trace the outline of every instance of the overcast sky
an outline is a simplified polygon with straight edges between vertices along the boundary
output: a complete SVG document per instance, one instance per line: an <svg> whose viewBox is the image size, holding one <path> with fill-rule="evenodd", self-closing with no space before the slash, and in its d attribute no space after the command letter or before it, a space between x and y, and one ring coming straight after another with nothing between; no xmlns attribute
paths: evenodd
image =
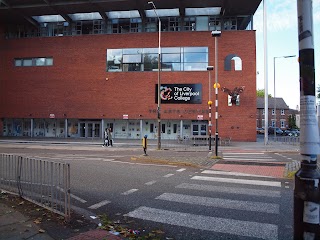
<svg viewBox="0 0 320 240"><path fill-rule="evenodd" d="M282 97L290 108L296 109L297 105L300 105L299 76L299 68L298 57L299 53L297 19L297 0L267 0L267 34L268 64L268 93L274 96L274 57L296 55L296 57L290 58L275 58L275 75L276 97ZM256 36L257 38L257 89L264 89L264 56L263 33L263 1L262 1L254 17L254 28L257 32ZM313 0L313 21L315 58L316 86L320 85L320 0Z"/></svg>

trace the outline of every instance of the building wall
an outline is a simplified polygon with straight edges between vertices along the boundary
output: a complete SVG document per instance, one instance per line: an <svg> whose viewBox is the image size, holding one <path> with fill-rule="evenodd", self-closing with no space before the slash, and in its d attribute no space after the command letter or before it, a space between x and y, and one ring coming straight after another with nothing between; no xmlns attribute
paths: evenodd
<svg viewBox="0 0 320 240"><path fill-rule="evenodd" d="M2 57L0 73L0 118L49 118L50 114L55 114L55 118L90 119L122 119L124 114L128 114L129 119L156 119L155 86L157 82L157 72L106 72L106 49L111 48L149 48L158 46L158 33L132 33L126 34L92 35L78 36L1 40L0 53ZM256 67L255 31L229 31L221 33L218 46L218 80L222 87L233 89L240 86L245 86L245 90L240 96L240 106L228 107L228 97L226 93L219 91L219 135L223 137L232 137L233 140L250 141L256 140ZM208 120L208 72L204 71L194 72L161 72L161 83L186 83L191 84L202 83L202 104L161 104L161 119L196 120L198 115L204 115L204 120ZM214 40L209 32L162 32L161 47L192 46L209 46L209 65L214 66ZM53 66L41 67L14 67L14 58L26 58L29 57L53 57ZM242 60L242 71L224 71L224 58L230 54L237 54ZM211 75L214 84L214 70ZM214 89L211 97L214 101Z"/></svg>

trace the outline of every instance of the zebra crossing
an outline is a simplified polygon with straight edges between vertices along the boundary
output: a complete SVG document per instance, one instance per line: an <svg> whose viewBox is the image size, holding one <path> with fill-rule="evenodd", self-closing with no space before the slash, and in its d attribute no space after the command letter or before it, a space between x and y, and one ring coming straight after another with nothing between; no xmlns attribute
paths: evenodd
<svg viewBox="0 0 320 240"><path fill-rule="evenodd" d="M281 199L282 182L273 179L247 174L231 176L231 172L224 172L205 170L189 178L190 182L181 183L174 187L177 192L165 192L156 197L154 201L160 201L165 203L161 205L167 208L162 208L150 206L141 206L126 214L125 216L140 220L172 225L197 230L204 230L216 234L224 234L236 236L242 238L279 239L279 227L277 222L272 220L259 222L256 218L252 220L252 214L259 216L271 215L271 219L277 218L281 213L279 200ZM216 209L209 215L194 214L191 209L200 207L208 209ZM169 207L171 203L185 206L176 211ZM215 211L226 212L225 216L219 215L215 216ZM238 212L238 217L232 214L233 210ZM187 194L179 192L186 189Z"/></svg>

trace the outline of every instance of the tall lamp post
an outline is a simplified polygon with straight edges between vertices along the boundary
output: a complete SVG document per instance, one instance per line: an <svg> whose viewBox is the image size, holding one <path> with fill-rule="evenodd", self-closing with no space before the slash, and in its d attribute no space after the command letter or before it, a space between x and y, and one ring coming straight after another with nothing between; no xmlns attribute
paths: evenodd
<svg viewBox="0 0 320 240"><path fill-rule="evenodd" d="M160 150L161 148L161 114L160 110L161 104L160 92L161 86L160 76L161 60L161 22L160 18L157 13L156 8L156 7L153 1L149 1L148 4L151 4L153 8L155 14L158 19L158 34L159 38L158 43L159 41L158 52L158 86L157 91L158 97L157 116L158 122L157 135L157 149Z"/></svg>
<svg viewBox="0 0 320 240"><path fill-rule="evenodd" d="M215 135L215 156L218 156L218 139L219 141L218 132L218 93L219 88L218 77L218 40L217 38L221 36L221 31L220 31L215 30L211 32L212 37L214 37L215 41L215 84L214 84L216 100L215 101L216 112L215 113L216 130Z"/></svg>
<svg viewBox="0 0 320 240"><path fill-rule="evenodd" d="M215 68L212 66L207 66L207 70L209 73L209 87L208 85L209 91L208 103L209 111L209 122L208 126L209 134L209 149L211 152L211 145L212 129L212 106L211 95L212 97L211 90L212 85L211 82L211 75L210 71L211 71Z"/></svg>
<svg viewBox="0 0 320 240"><path fill-rule="evenodd" d="M277 57L278 58L289 58L296 57L296 55L291 55L287 56L284 56L274 57L274 116L275 120L274 127L274 142L276 138L276 130L277 122L276 105L276 65L275 65Z"/></svg>

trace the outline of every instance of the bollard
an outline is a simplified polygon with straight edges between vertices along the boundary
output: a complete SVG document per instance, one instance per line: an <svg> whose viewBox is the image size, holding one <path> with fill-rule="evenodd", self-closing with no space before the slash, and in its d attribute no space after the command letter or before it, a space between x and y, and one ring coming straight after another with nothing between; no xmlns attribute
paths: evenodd
<svg viewBox="0 0 320 240"><path fill-rule="evenodd" d="M144 153L144 156L147 156L147 151L146 153L147 149L147 135L145 135L142 140L142 144Z"/></svg>

